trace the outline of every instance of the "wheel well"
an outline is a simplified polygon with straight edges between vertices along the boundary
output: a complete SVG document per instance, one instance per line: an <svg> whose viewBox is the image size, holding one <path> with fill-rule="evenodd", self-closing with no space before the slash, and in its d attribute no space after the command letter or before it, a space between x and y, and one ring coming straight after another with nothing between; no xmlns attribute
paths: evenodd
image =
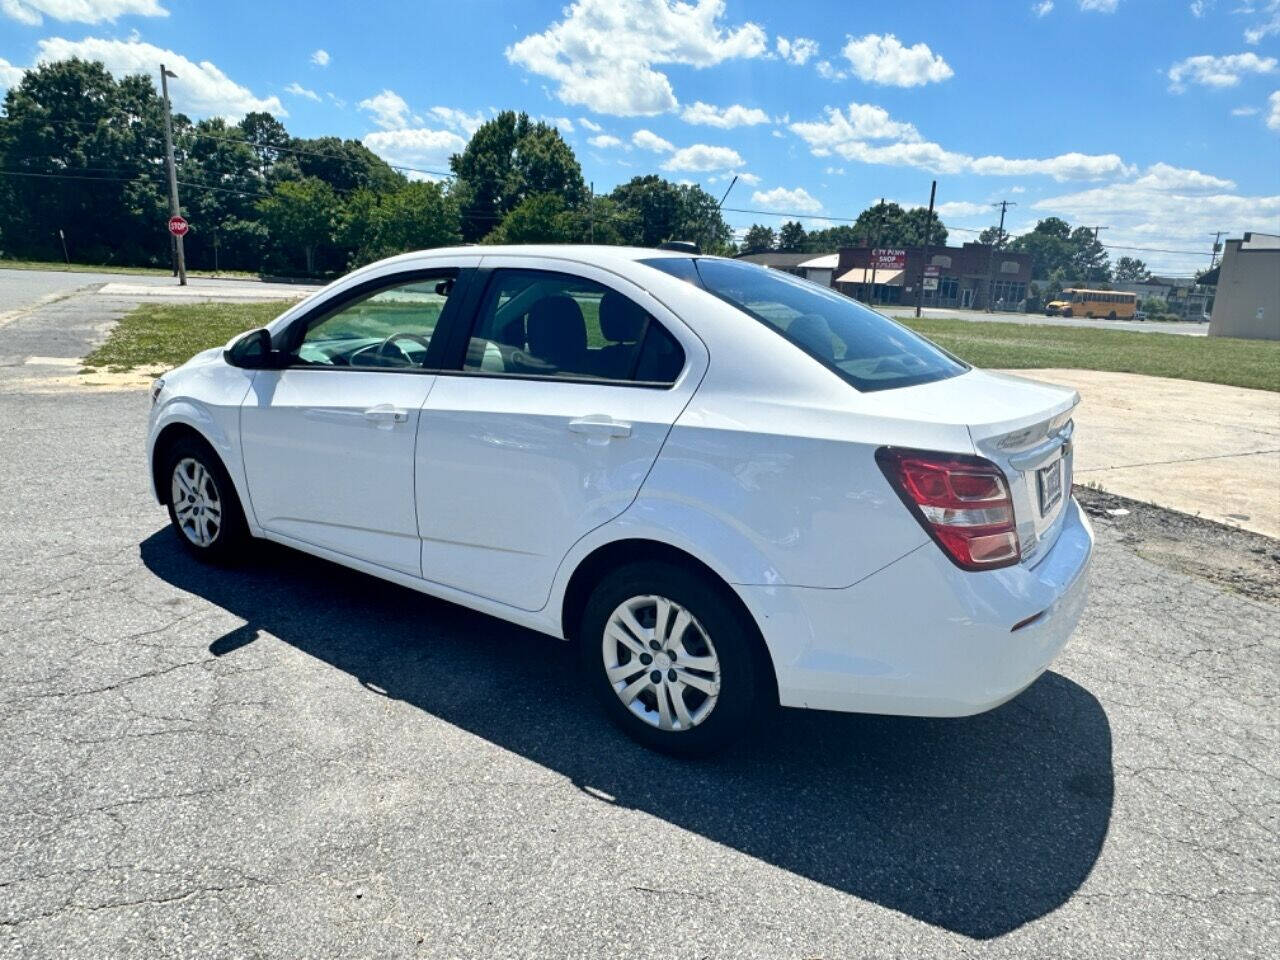
<svg viewBox="0 0 1280 960"><path fill-rule="evenodd" d="M206 446L217 456L212 446L198 430L184 423L172 423L165 427L158 436L153 449L151 467L156 494L161 504L167 505L169 501L169 491L161 475L163 465L170 449L181 439L192 439Z"/></svg>
<svg viewBox="0 0 1280 960"><path fill-rule="evenodd" d="M579 626L592 590L609 573L623 566L641 561L660 562L696 571L717 587L751 627L762 675L766 680L774 702L778 701L777 677L772 658L754 618L735 590L711 568L690 554L676 547L657 541L641 539L629 539L608 543L598 548L581 561L569 580L562 603L561 624L565 638L575 642Z"/></svg>

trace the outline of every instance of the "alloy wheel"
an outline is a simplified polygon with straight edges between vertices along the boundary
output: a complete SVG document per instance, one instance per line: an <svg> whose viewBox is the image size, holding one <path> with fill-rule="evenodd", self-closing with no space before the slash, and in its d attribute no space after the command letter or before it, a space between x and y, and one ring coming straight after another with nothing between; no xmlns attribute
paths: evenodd
<svg viewBox="0 0 1280 960"><path fill-rule="evenodd" d="M680 732L690 730L705 721L715 706L720 692L720 662L709 635L688 609L668 598L655 595L635 596L618 605L607 621L603 637L602 652L607 679L624 706L642 721L663 731Z"/></svg>
<svg viewBox="0 0 1280 960"><path fill-rule="evenodd" d="M205 466L196 459L188 457L181 460L174 467L171 486L171 500L179 527L186 538L197 547L209 547L217 539L222 527L223 507L214 478Z"/></svg>

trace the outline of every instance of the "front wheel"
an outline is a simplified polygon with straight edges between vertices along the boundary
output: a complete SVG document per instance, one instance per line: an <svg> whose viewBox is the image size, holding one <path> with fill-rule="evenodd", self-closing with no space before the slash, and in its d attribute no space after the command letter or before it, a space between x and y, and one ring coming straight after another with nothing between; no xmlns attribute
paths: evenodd
<svg viewBox="0 0 1280 960"><path fill-rule="evenodd" d="M650 748L683 756L703 755L719 749L743 731L764 699L758 693L761 670L757 629L725 593L725 588L696 573L666 563L644 562L622 568L605 577L592 593L583 615L579 638L581 659L587 680L609 717L630 736Z"/></svg>
<svg viewBox="0 0 1280 960"><path fill-rule="evenodd" d="M1111 311L1108 315L1108 321L1114 321L1117 319L1117 315L1115 311Z"/></svg>
<svg viewBox="0 0 1280 960"><path fill-rule="evenodd" d="M213 562L225 562L235 556L248 536L245 519L231 480L217 455L203 442L184 438L173 445L167 453L163 474L169 484L167 504L170 521L184 546L197 557Z"/></svg>
<svg viewBox="0 0 1280 960"><path fill-rule="evenodd" d="M1063 310L1061 315L1066 318L1071 318L1073 315L1073 311L1070 309Z"/></svg>

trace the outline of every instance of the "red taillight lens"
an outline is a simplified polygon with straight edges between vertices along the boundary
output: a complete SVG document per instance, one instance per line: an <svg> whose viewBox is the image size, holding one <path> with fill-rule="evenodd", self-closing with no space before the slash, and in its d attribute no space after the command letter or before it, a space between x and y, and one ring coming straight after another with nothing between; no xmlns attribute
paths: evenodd
<svg viewBox="0 0 1280 960"><path fill-rule="evenodd" d="M994 463L977 457L882 447L876 454L878 464L897 493L927 531L957 565L966 570L984 570L1015 564L1021 559L1011 495L1003 473Z"/></svg>

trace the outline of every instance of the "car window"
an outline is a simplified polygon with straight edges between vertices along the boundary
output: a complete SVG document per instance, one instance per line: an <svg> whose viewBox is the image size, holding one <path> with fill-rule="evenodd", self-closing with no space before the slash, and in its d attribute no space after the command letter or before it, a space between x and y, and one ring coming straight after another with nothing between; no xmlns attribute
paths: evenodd
<svg viewBox="0 0 1280 960"><path fill-rule="evenodd" d="M496 270L470 338L463 369L480 373L671 384L684 367L684 354L677 341L647 311L621 293L588 279L560 273L524 270Z"/></svg>
<svg viewBox="0 0 1280 960"><path fill-rule="evenodd" d="M379 369L410 369L423 367L434 330L454 285L454 276L440 275L384 287L369 292L320 317L309 325L296 354L296 363L309 366L334 366Z"/></svg>
<svg viewBox="0 0 1280 960"><path fill-rule="evenodd" d="M702 288L770 327L860 390L873 391L920 384L955 376L969 369L965 364L903 326L840 293L782 272L733 260L702 257L693 259ZM657 269L679 275L664 258L641 261Z"/></svg>

